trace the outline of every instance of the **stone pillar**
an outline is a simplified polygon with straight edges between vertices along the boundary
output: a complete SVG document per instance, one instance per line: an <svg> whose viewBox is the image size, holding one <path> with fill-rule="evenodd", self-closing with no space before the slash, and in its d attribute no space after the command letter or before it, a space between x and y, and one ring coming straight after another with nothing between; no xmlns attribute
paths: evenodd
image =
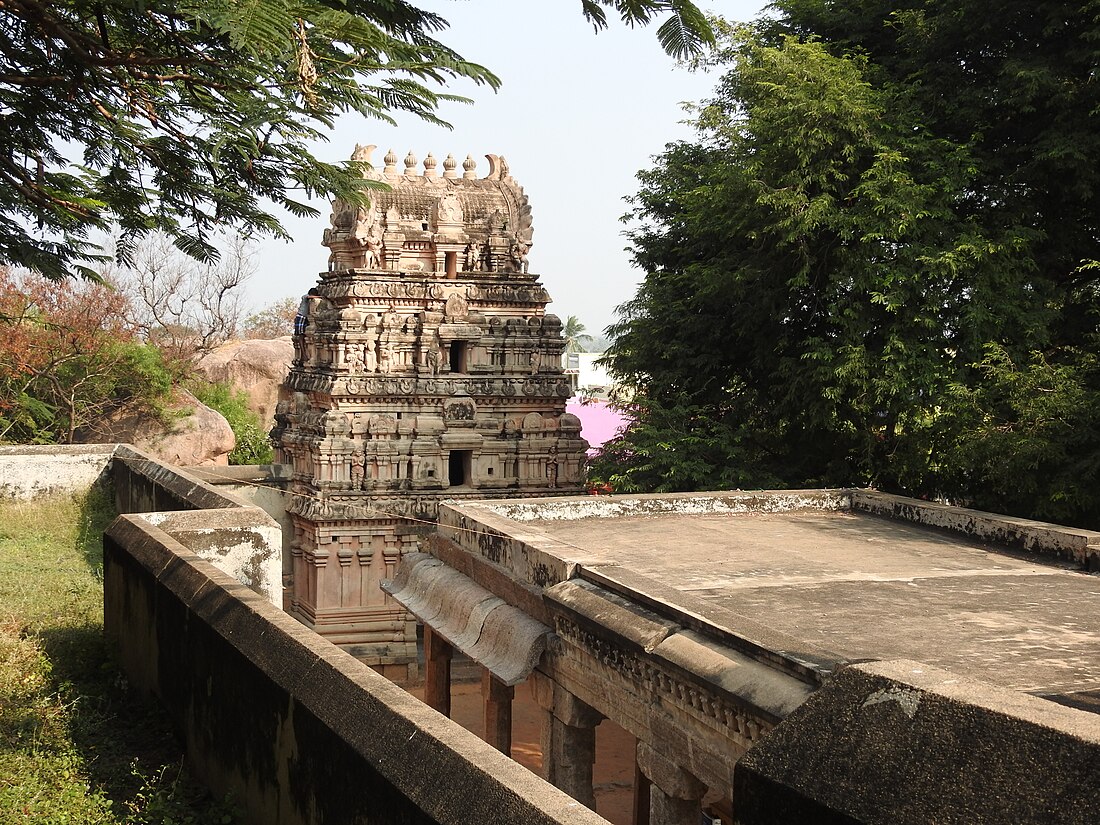
<svg viewBox="0 0 1100 825"><path fill-rule="evenodd" d="M706 792L706 787L701 781L674 762L645 743L639 742L637 748L637 767L651 780L650 795L650 825L697 825L701 820L701 801Z"/></svg>
<svg viewBox="0 0 1100 825"><path fill-rule="evenodd" d="M432 708L449 717L451 709L450 682L450 673L453 650L452 646L435 632L431 627L424 624L424 657L425 661L424 702Z"/></svg>
<svg viewBox="0 0 1100 825"><path fill-rule="evenodd" d="M492 674L489 670L485 669L483 673L482 686L482 693L484 701L485 741L506 755L510 756L512 733L512 703L514 696L514 688L505 684Z"/></svg>
<svg viewBox="0 0 1100 825"><path fill-rule="evenodd" d="M550 678L536 672L530 677L535 680L535 699L546 713L543 720L541 740L543 760L543 778L591 809L596 809L593 785L593 766L595 755L595 728L603 718L601 714L564 689Z"/></svg>

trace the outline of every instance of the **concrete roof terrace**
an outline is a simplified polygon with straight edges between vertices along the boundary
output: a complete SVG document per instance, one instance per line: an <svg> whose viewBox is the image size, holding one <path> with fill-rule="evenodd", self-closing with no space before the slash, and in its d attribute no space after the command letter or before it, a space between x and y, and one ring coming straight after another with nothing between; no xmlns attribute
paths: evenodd
<svg viewBox="0 0 1100 825"><path fill-rule="evenodd" d="M797 491L793 492L685 494L499 501L454 505L454 511L488 529L505 533L572 569L568 576L587 579L663 612L691 615L724 634L734 634L830 672L840 662L909 658L959 674L1100 712L1100 576L1096 575L1100 534L863 491Z"/></svg>

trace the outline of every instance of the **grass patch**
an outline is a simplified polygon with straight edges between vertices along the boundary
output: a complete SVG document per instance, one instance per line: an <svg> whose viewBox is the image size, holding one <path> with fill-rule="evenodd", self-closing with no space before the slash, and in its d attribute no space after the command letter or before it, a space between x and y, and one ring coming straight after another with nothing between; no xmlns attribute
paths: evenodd
<svg viewBox="0 0 1100 825"><path fill-rule="evenodd" d="M114 516L109 499L99 491L85 497L0 503L0 824L34 822L81 825L224 825L238 820L230 804L212 798L187 775L181 750L161 709L132 696L107 653L102 630L102 531Z"/></svg>

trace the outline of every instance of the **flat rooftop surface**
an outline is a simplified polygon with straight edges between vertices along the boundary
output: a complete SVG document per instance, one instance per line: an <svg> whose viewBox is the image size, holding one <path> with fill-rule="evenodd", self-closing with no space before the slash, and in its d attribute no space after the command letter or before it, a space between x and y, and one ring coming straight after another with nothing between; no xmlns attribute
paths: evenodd
<svg viewBox="0 0 1100 825"><path fill-rule="evenodd" d="M1084 573L1054 559L992 548L948 533L858 512L797 511L785 513L709 514L696 515L668 514L522 521L523 531L533 528L578 550L586 565L614 564L833 653L843 659L913 659L1018 690L1047 695L1085 694L1100 691L1100 575ZM1074 698L1094 710L1095 695Z"/></svg>

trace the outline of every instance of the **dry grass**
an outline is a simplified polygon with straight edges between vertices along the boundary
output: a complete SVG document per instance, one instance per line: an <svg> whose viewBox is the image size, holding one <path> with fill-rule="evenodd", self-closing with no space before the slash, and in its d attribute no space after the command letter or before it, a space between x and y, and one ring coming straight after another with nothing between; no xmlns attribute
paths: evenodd
<svg viewBox="0 0 1100 825"><path fill-rule="evenodd" d="M0 824L33 822L90 825L152 824L180 825L233 822L229 806L213 801L185 775L181 752L159 710L134 700L110 660L102 638L102 530L114 515L104 494L93 493L83 498L0 504Z"/></svg>

